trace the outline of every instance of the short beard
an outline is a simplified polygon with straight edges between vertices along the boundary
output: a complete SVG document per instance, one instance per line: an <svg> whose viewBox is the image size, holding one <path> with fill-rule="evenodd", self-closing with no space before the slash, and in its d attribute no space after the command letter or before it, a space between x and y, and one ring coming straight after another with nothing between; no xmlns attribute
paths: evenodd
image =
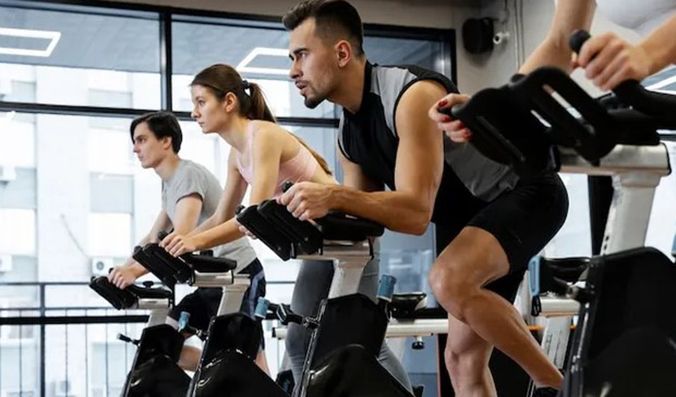
<svg viewBox="0 0 676 397"><path fill-rule="evenodd" d="M318 105L322 103L325 99L324 97L317 97L313 98L305 97L304 99L304 103L307 108L312 109L316 108Z"/></svg>

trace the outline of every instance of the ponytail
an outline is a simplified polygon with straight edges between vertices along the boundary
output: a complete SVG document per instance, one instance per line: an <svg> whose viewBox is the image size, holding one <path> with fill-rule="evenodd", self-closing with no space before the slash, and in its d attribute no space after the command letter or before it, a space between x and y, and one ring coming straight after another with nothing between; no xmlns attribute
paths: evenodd
<svg viewBox="0 0 676 397"><path fill-rule="evenodd" d="M246 114L249 119L256 120L262 120L276 123L276 119L270 110L266 102L263 92L258 84L249 82L245 80L243 82L244 87L249 90L249 100L248 98L249 105Z"/></svg>

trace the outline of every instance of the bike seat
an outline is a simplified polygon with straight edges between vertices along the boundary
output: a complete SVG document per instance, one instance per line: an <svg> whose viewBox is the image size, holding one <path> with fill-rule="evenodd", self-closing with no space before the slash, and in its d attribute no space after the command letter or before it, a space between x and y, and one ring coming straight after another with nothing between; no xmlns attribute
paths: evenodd
<svg viewBox="0 0 676 397"><path fill-rule="evenodd" d="M422 292L411 292L413 293L395 294L393 295L390 305L393 317L399 319L415 318L415 312L426 307L427 300L426 297L426 293Z"/></svg>
<svg viewBox="0 0 676 397"><path fill-rule="evenodd" d="M560 295L566 295L568 287L567 284L578 281L583 272L590 266L590 258L584 257L559 258L553 259L538 256L533 258L529 264L529 285L532 297L535 297L544 293L551 292Z"/></svg>
<svg viewBox="0 0 676 397"><path fill-rule="evenodd" d="M564 281L572 283L577 281L581 275L588 267L590 263L590 258L586 257L553 258L548 258L540 257L541 274L545 276L549 276L558 278Z"/></svg>

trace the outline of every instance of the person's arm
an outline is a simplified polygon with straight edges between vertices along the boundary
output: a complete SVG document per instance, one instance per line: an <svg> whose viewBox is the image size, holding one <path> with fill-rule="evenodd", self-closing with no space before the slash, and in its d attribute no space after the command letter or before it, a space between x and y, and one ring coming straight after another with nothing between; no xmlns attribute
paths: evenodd
<svg viewBox="0 0 676 397"><path fill-rule="evenodd" d="M320 186L306 182L294 185L280 200L293 214L301 219L311 219L323 216L331 209L340 211L380 223L390 230L412 234L420 234L424 233L431 218L437 191L443 171L443 144L442 135L436 128L436 124L427 117L427 111L446 91L439 84L429 81L422 81L414 84L402 95L394 117L399 138L399 144L395 169L396 191L380 191L366 192L344 186ZM354 177L358 168L348 166L345 176Z"/></svg>
<svg viewBox="0 0 676 397"><path fill-rule="evenodd" d="M676 62L676 16L673 16L660 26L637 45L632 44L613 33L607 33L593 36L582 46L579 56L575 59L574 66L579 66L585 68L585 74L588 79L593 80L594 84L604 90L612 89L625 80L641 80L661 70L668 65Z"/></svg>
<svg viewBox="0 0 676 397"><path fill-rule="evenodd" d="M589 30L593 17L596 5L595 0L557 0L554 16L548 34L542 42L531 54L520 68L519 73L526 74L542 66L553 66L558 67L569 72L572 70L571 63L571 56L572 52L569 46L568 42L571 35L574 31L580 29Z"/></svg>
<svg viewBox="0 0 676 397"><path fill-rule="evenodd" d="M250 205L258 203L273 196L276 186L279 170L279 166L282 152L283 142L280 138L279 131L260 129L256 134L253 144L255 148L253 159L254 180L252 182L252 190L250 198ZM168 236L162 243L167 251L176 256L186 252L209 248L235 240L244 236L235 217L232 217L227 221L201 233L185 237Z"/></svg>
<svg viewBox="0 0 676 397"><path fill-rule="evenodd" d="M147 269L136 261L130 256L123 265L114 267L108 275L108 280L122 290L133 283L136 279L148 273ZM166 230L171 226L171 222L165 211L163 209L157 216L149 233L139 241L138 245L143 246L148 243L157 241L157 237L160 231Z"/></svg>
<svg viewBox="0 0 676 397"><path fill-rule="evenodd" d="M654 31L643 41L638 45L652 58L652 67L649 73L654 74L670 64L676 64L676 40L673 39L676 37L676 15L674 15Z"/></svg>
<svg viewBox="0 0 676 397"><path fill-rule="evenodd" d="M231 149L228 160L228 170L227 181L221 198L219 201L217 208L212 216L196 227L188 236L194 236L219 225L234 217L238 206L242 203L248 185L239 172L236 163L236 151Z"/></svg>

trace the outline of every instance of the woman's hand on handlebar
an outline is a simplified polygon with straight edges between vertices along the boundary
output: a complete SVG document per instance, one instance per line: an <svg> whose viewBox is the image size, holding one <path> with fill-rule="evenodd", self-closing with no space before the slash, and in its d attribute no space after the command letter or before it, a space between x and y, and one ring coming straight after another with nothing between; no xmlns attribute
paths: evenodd
<svg viewBox="0 0 676 397"><path fill-rule="evenodd" d="M168 252L175 257L177 257L185 253L190 253L197 250L196 244L190 237L179 234L173 232L167 236L159 243L160 247L164 248Z"/></svg>
<svg viewBox="0 0 676 397"><path fill-rule="evenodd" d="M652 73L653 61L650 55L639 45L634 45L621 38L613 33L606 33L590 37L582 46L579 55L573 54L571 63L573 68L580 67L584 68L586 77L602 90L611 90L625 80L635 80L640 81Z"/></svg>
<svg viewBox="0 0 676 397"><path fill-rule="evenodd" d="M257 239L257 237L252 233L244 226L238 222L236 218L234 218L234 221L237 226L239 231L246 236L252 239Z"/></svg>
<svg viewBox="0 0 676 397"><path fill-rule="evenodd" d="M467 95L451 93L444 97L429 109L428 114L431 119L437 124L438 129L444 132L452 141L460 143L470 141L472 133L460 120L455 119L450 115L450 111L454 106L462 104L469 101L470 97Z"/></svg>

